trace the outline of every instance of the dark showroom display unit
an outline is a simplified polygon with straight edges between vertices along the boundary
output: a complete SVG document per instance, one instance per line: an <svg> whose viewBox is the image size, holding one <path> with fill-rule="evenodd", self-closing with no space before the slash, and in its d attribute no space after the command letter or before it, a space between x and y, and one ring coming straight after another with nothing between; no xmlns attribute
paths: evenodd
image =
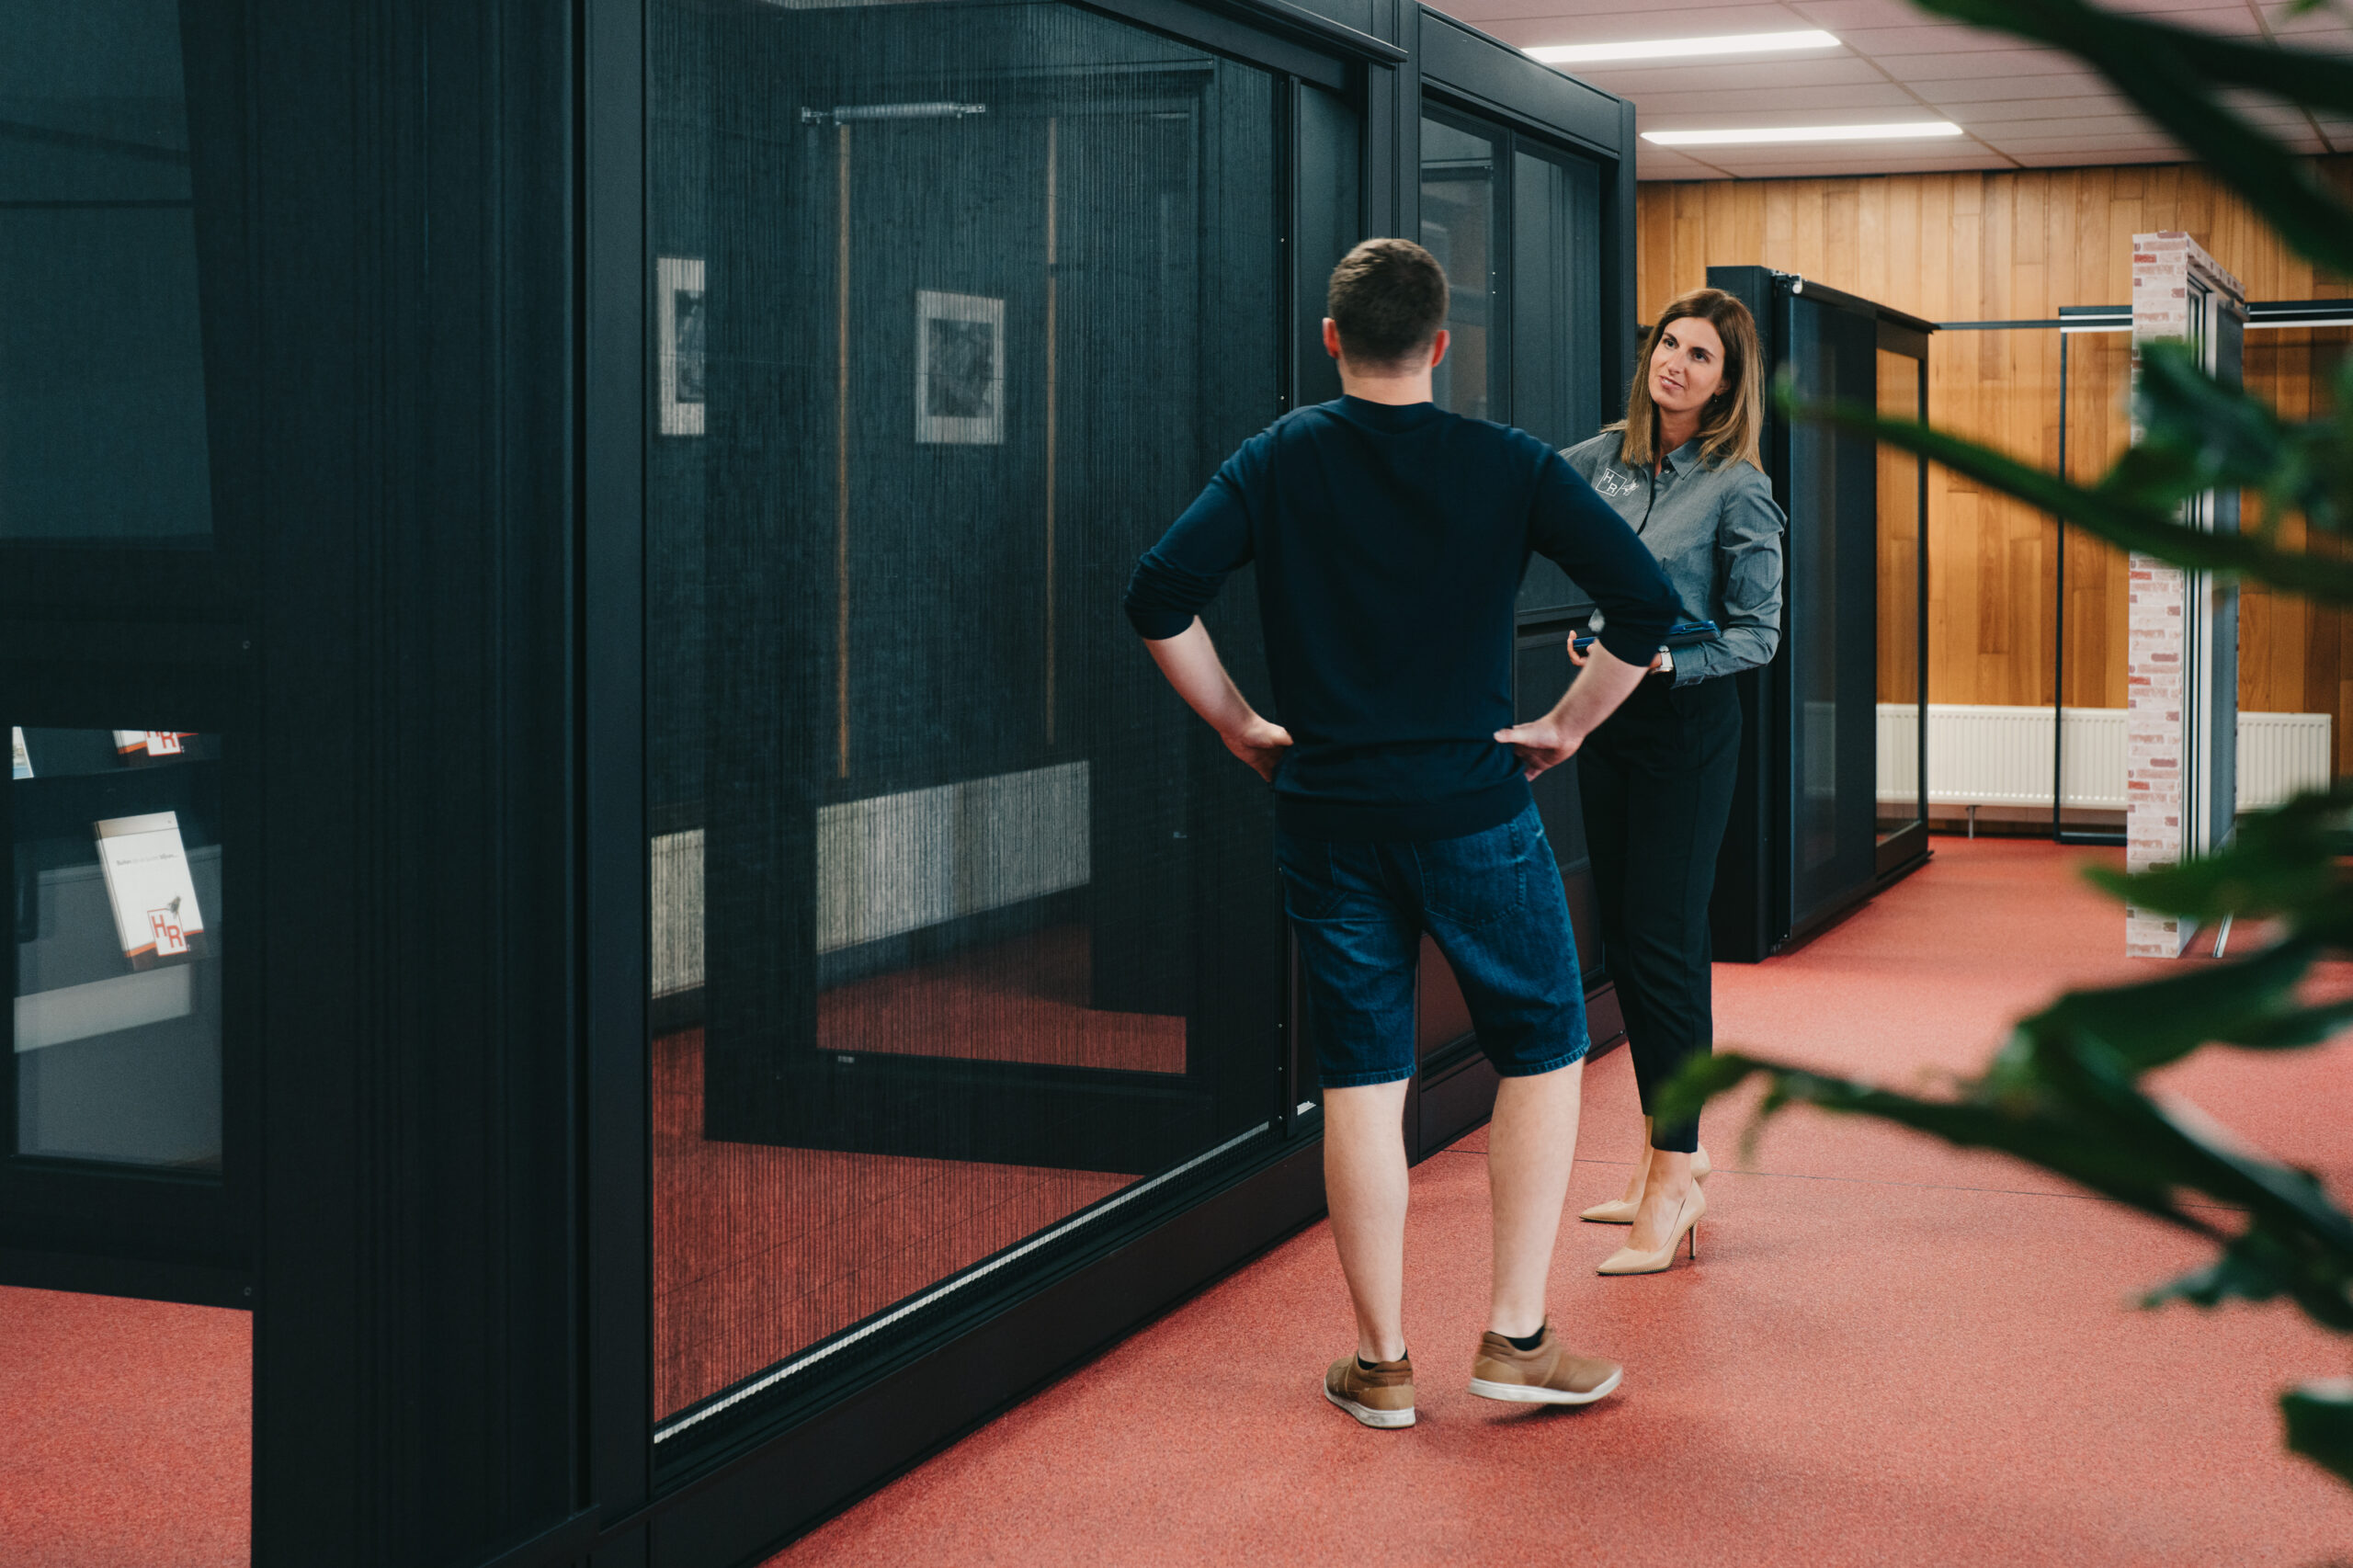
<svg viewBox="0 0 2353 1568"><path fill-rule="evenodd" d="M14 1042L0 1185L0 1281L250 1310L255 1562L737 1565L783 1542L1321 1213L1319 1097L1291 984L1266 790L1168 691L1117 610L1128 570L1234 446L1287 410L1338 392L1318 330L1330 266L1367 234L1422 235L1458 283L1446 403L1569 444L1615 413L1632 352L1632 107L1401 0L778 6L747 0L180 7L112 0L0 38L57 85L0 143L0 241L112 301L79 353L0 336L0 704L8 720ZM1495 1093L1449 971L1423 965L1415 1158L1478 1124ZM1557 697L1583 596L1540 562L1519 601L1519 709ZM1537 786L1586 959L1597 1039L1618 1029L1593 931L1573 767ZM1246 573L1208 618L1245 691L1269 701ZM133 108L77 86L111 70Z"/></svg>

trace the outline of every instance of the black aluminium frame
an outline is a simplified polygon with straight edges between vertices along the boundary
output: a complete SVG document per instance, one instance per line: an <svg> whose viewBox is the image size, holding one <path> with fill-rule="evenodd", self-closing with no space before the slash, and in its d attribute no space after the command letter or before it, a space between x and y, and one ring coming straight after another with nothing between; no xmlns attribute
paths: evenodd
<svg viewBox="0 0 2353 1568"><path fill-rule="evenodd" d="M500 1564L719 1565L752 1562L1322 1212L1318 1118L1290 1118L1281 1152L1173 1212L1145 1212L1017 1300L975 1301L927 1344L805 1418L709 1452L682 1473L652 1461L642 700L646 191L643 0L583 0L577 206L582 233L576 444L581 500L577 716L584 824L581 854L585 1116L583 1178L594 1221L585 1240L584 1483L581 1509L496 1559ZM1078 0L1088 9L1354 97L1364 117L1364 233L1415 232L1419 108L1425 90L1593 155L1605 170L1604 319L1607 385L1622 386L1634 348L1633 108L1407 0L1331 0L1346 22L1277 0ZM1294 140L1279 189L1289 244L1298 213ZM1319 310L1299 268L1285 266L1294 316ZM1286 381L1304 390L1321 369L1293 352Z"/></svg>

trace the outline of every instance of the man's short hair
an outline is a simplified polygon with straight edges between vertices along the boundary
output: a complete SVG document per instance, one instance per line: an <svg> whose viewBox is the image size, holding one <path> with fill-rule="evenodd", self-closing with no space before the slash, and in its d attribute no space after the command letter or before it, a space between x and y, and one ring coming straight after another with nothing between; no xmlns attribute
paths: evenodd
<svg viewBox="0 0 2353 1568"><path fill-rule="evenodd" d="M1326 312L1336 324L1344 355L1352 366L1366 370L1411 369L1428 349L1447 319L1449 287L1442 267L1426 248L1405 238L1383 237L1365 240L1349 251L1330 275Z"/></svg>

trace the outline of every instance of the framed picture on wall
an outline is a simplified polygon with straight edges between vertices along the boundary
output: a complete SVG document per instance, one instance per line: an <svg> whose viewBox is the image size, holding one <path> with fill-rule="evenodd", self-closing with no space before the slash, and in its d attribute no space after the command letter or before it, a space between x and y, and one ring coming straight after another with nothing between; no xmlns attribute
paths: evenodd
<svg viewBox="0 0 2353 1568"><path fill-rule="evenodd" d="M931 290L917 291L916 441L930 444L1002 444L1004 437L1004 300Z"/></svg>
<svg viewBox="0 0 2353 1568"><path fill-rule="evenodd" d="M702 436L705 432L705 263L700 257L657 257L655 307L657 341L659 433L667 436Z"/></svg>

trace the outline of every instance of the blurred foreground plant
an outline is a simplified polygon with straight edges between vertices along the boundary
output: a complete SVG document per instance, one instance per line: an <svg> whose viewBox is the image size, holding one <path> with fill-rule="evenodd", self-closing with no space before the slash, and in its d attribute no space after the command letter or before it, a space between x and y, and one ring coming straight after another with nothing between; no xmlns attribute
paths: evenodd
<svg viewBox="0 0 2353 1568"><path fill-rule="evenodd" d="M1670 1087L1657 1115L1672 1120L1757 1075L1767 1081L1760 1118L1796 1103L1881 1118L1965 1146L1997 1150L2029 1161L2213 1244L2210 1264L2148 1292L2143 1302L2289 1300L2318 1324L2353 1336L2353 1221L2310 1173L2267 1160L2189 1105L2151 1095L2143 1077L2208 1045L2272 1051L2316 1046L2353 1021L2353 999L2311 1002L2306 983L2316 960L2353 954L2353 782L2241 818L2234 840L2212 857L2135 876L2096 871L2096 879L2139 908L2210 922L2232 917L2276 922L2277 938L2250 957L2177 971L2147 983L2070 994L2021 1023L1984 1074L1954 1084L1950 1097L1925 1098L1732 1052L1696 1060ZM2096 484L2079 485L1962 438L1847 403L1797 410L1800 415L1867 432L2138 551L2197 569L2260 581L2322 604L2353 608L2353 559L2340 546L2353 517L2353 360L2339 377L2332 415L2291 424L2242 390L2210 379L2183 345L2143 345L2135 396L2142 439ZM2302 157L2234 110L2227 98L2246 93L2353 116L2353 60L2213 37L2068 0L1915 0L1924 10L2052 45L2081 57L2248 202L2296 251L2334 272L2353 275L2353 211ZM2309 1383L2281 1396L2288 1446L2353 1483L2353 1378ZM2256 490L2266 498L2259 528L2248 533L2203 532L2178 520L2184 501L2218 487ZM2280 524L2292 514L2309 524L2301 546L2283 541Z"/></svg>

